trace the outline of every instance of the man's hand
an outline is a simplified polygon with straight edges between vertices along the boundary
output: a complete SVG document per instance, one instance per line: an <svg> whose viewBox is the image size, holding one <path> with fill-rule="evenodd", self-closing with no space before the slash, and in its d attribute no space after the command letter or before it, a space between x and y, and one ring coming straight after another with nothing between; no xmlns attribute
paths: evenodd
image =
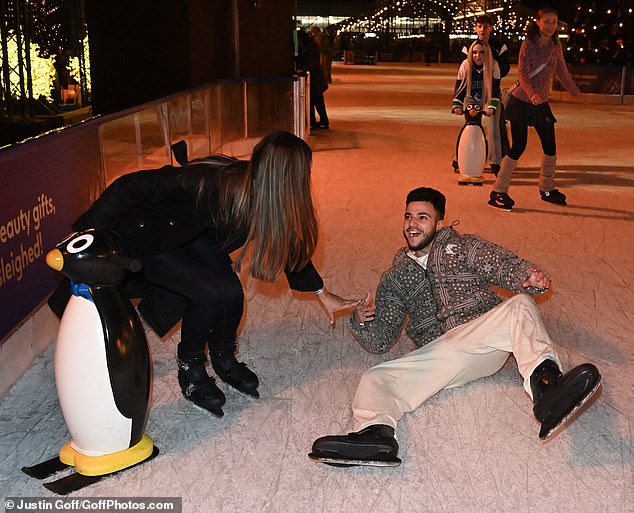
<svg viewBox="0 0 634 513"><path fill-rule="evenodd" d="M341 310L354 307L360 304L364 300L354 300L342 298L330 292L324 287L322 291L317 295L330 320L331 325L334 325L335 319L335 313Z"/></svg>
<svg viewBox="0 0 634 513"><path fill-rule="evenodd" d="M372 322L375 317L375 307L372 303L371 292L368 292L367 297L357 303L354 314L355 321L359 324L362 325L368 322Z"/></svg>
<svg viewBox="0 0 634 513"><path fill-rule="evenodd" d="M546 272L542 270L538 269L532 269L529 278L523 283L523 287L528 289L532 289L535 293L542 293L549 289L551 285L551 279L550 275Z"/></svg>

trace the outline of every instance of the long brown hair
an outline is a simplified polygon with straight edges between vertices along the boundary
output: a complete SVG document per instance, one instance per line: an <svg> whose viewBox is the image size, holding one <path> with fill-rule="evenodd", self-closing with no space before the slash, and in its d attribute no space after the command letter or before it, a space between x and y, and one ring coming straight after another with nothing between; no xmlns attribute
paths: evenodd
<svg viewBox="0 0 634 513"><path fill-rule="evenodd" d="M528 38L535 41L540 37L540 29L536 21L532 21L528 26L526 32ZM536 15L536 20L539 20L548 14L553 14L558 17L558 12L555 8L549 7L544 7L539 9ZM551 38L555 45L559 44L559 40L557 31L555 31Z"/></svg>
<svg viewBox="0 0 634 513"><path fill-rule="evenodd" d="M245 171L243 166L230 165L236 172L227 169L219 186L220 215L233 229L246 232L246 242L235 260L234 269L240 270L249 245L252 249L250 272L253 277L267 281L274 281L287 267L291 270L301 269L308 263L315 250L318 237L318 226L311 195L310 174L312 152L309 146L301 139L288 132L278 131L263 138L255 147Z"/></svg>

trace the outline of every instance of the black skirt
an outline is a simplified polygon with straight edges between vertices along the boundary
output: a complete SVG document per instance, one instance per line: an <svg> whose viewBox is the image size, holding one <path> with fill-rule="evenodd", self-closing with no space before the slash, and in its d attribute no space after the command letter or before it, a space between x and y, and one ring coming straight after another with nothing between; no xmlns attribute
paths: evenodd
<svg viewBox="0 0 634 513"><path fill-rule="evenodd" d="M523 101L512 95L511 95L505 109L506 119L510 121L531 126L542 126L555 123L557 121L551 110L548 102L537 105Z"/></svg>

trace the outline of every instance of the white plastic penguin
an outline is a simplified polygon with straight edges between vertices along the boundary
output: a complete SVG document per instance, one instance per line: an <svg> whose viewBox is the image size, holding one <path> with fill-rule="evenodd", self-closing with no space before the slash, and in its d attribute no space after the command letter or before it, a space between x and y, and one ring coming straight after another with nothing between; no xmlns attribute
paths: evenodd
<svg viewBox="0 0 634 513"><path fill-rule="evenodd" d="M487 142L483 128L481 124L482 111L480 106L476 104L469 104L464 111L465 119L465 124L459 134L456 145L456 151L458 166L461 175L458 183L464 185L470 184L477 185L482 185L484 181L482 174L486 161L488 149Z"/></svg>
<svg viewBox="0 0 634 513"><path fill-rule="evenodd" d="M60 451L60 460L75 467L79 473L90 476L107 474L132 466L152 456L154 443L144 432L149 410L152 376L148 347L143 327L130 301L121 295L119 284L124 275L124 269L140 270L140 262L123 257L118 242L110 232L92 229L69 236L47 255L46 261L49 266L61 272L71 280L72 295L62 317L55 349L55 377L61 409L72 439Z"/></svg>

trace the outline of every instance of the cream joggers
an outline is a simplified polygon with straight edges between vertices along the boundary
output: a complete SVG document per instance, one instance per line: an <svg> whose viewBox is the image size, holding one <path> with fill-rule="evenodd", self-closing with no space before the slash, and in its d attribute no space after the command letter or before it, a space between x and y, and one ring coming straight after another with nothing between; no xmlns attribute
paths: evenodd
<svg viewBox="0 0 634 513"><path fill-rule="evenodd" d="M527 294L518 294L506 300L478 318L455 328L442 335L432 342L400 358L382 363L371 368L362 375L352 406L354 419L353 430L358 431L372 424L386 424L396 429L398 422L405 412L413 411L431 396L443 389L456 387L482 377L494 374L504 365L510 353L514 354L526 391L531 398L530 377L535 368L545 359L551 359L561 367L559 359L544 326L533 299Z"/></svg>

